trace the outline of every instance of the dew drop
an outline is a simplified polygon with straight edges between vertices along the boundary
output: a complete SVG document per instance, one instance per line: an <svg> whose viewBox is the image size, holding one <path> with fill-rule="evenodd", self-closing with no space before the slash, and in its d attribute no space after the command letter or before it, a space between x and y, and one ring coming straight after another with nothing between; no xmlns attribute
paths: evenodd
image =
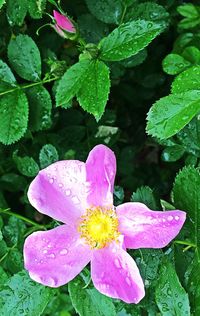
<svg viewBox="0 0 200 316"><path fill-rule="evenodd" d="M43 249L43 254L47 254L48 251L45 249L44 251Z"/></svg>
<svg viewBox="0 0 200 316"><path fill-rule="evenodd" d="M170 217L169 215L167 219L170 221L174 220L173 219L173 216L170 215Z"/></svg>
<svg viewBox="0 0 200 316"><path fill-rule="evenodd" d="M70 188L69 190L68 188L65 192L66 196L70 196L71 192Z"/></svg>
<svg viewBox="0 0 200 316"><path fill-rule="evenodd" d="M60 251L60 255L64 255L68 254L68 250L67 249L63 249Z"/></svg>
<svg viewBox="0 0 200 316"><path fill-rule="evenodd" d="M177 220L179 220L179 216L175 216L175 220L179 221Z"/></svg>
<svg viewBox="0 0 200 316"><path fill-rule="evenodd" d="M52 253L47 256L50 258L55 258L55 254L53 253Z"/></svg>
<svg viewBox="0 0 200 316"><path fill-rule="evenodd" d="M126 277L125 280L128 285L131 286L131 281L129 277Z"/></svg>
<svg viewBox="0 0 200 316"><path fill-rule="evenodd" d="M114 263L117 268L121 268L121 266L120 262L118 258L115 258Z"/></svg>
<svg viewBox="0 0 200 316"><path fill-rule="evenodd" d="M48 181L52 184L54 181L54 179L52 178Z"/></svg>

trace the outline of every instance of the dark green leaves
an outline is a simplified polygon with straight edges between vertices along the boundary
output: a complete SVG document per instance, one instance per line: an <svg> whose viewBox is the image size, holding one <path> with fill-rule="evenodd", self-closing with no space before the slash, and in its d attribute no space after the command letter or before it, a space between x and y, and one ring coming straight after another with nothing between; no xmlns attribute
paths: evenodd
<svg viewBox="0 0 200 316"><path fill-rule="evenodd" d="M59 159L58 154L56 149L53 145L49 144L47 144L42 147L42 148L39 155L40 165L42 169L45 168L51 164L55 162Z"/></svg>
<svg viewBox="0 0 200 316"><path fill-rule="evenodd" d="M147 127L147 133L153 136L155 136L161 139L165 139L175 134L185 126L200 110L200 91L196 90L192 90L184 93L174 94L167 96L162 98L153 105L148 114L147 119L148 120Z"/></svg>
<svg viewBox="0 0 200 316"><path fill-rule="evenodd" d="M11 40L8 46L8 56L10 63L18 75L22 77L24 79L32 81L37 81L40 79L41 73L41 62L40 53L35 43L32 39L32 38L26 35L19 35L15 38L11 39Z"/></svg>
<svg viewBox="0 0 200 316"><path fill-rule="evenodd" d="M185 167L177 176L175 180L174 189L173 187L174 202L175 206L179 209L183 209L183 210L187 211L187 224L190 231L190 237L197 247L198 254L200 259L200 198L199 194L200 186L200 175L198 170L192 167Z"/></svg>
<svg viewBox="0 0 200 316"><path fill-rule="evenodd" d="M179 73L187 68L192 64L181 56L177 54L168 54L163 61L163 69L166 73L171 75L175 75Z"/></svg>
<svg viewBox="0 0 200 316"><path fill-rule="evenodd" d="M97 60L91 62L88 68L87 77L83 82L81 87L77 95L78 100L82 108L88 112L94 115L97 120L99 120L103 114L108 97L109 92L110 88L109 69L103 62Z"/></svg>
<svg viewBox="0 0 200 316"><path fill-rule="evenodd" d="M200 66L194 66L186 70L182 73L176 77L172 84L172 93L178 93L185 92L191 90L200 90L200 80L199 82L200 74Z"/></svg>
<svg viewBox="0 0 200 316"><path fill-rule="evenodd" d="M184 316L182 315L189 316L190 314L190 310L188 296L183 288L180 283L177 275L175 270L173 266L169 261L164 261L160 271L160 278L159 278L156 290L156 301L162 315L163 316Z"/></svg>
<svg viewBox="0 0 200 316"><path fill-rule="evenodd" d="M18 26L22 25L23 22L27 12L27 1L25 0L7 0L7 12L8 20L11 25L18 25Z"/></svg>
<svg viewBox="0 0 200 316"><path fill-rule="evenodd" d="M115 316L116 314L114 306L111 299L103 295L94 288L89 288L83 289L86 284L84 281L83 273L79 276L78 276L73 280L69 283L69 291L72 302L73 305L77 313L81 316L89 316L93 315L98 316Z"/></svg>
<svg viewBox="0 0 200 316"><path fill-rule="evenodd" d="M13 155L13 158L20 173L28 177L33 177L37 175L39 171L39 167L35 160L31 157L27 156L23 157L18 156L16 151Z"/></svg>
<svg viewBox="0 0 200 316"><path fill-rule="evenodd" d="M27 128L28 118L28 104L26 96L21 90L17 90L13 92L0 97L0 140L4 144L9 145L19 140L24 134Z"/></svg>
<svg viewBox="0 0 200 316"><path fill-rule="evenodd" d="M108 23L114 23L118 24L122 15L123 10L123 6L120 0L103 0L105 1L99 0L94 1L92 0L86 0L87 5L92 14L98 19L103 22Z"/></svg>
<svg viewBox="0 0 200 316"><path fill-rule="evenodd" d="M99 47L101 52L100 55L101 58L106 61L117 61L122 60L136 54L150 43L162 30L162 25L151 22L143 20L139 20L135 21L129 22L121 25L117 28L99 43Z"/></svg>
<svg viewBox="0 0 200 316"><path fill-rule="evenodd" d="M43 312L49 300L51 295L51 291L50 289L32 281L30 279L26 272L22 271L10 278L5 284L0 286L0 310L1 316L17 316L15 315L25 316L29 315L34 316L42 315Z"/></svg>

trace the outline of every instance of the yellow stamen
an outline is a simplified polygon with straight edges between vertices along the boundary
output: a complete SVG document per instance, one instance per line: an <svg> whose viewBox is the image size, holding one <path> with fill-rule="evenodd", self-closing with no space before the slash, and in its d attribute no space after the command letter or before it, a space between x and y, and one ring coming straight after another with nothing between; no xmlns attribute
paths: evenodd
<svg viewBox="0 0 200 316"><path fill-rule="evenodd" d="M84 238L86 243L90 245L91 248L102 248L111 242L118 239L120 234L118 230L118 220L116 214L114 210L100 207L95 207L90 209L87 209L86 214L82 216L79 225L78 229L81 234L81 237Z"/></svg>

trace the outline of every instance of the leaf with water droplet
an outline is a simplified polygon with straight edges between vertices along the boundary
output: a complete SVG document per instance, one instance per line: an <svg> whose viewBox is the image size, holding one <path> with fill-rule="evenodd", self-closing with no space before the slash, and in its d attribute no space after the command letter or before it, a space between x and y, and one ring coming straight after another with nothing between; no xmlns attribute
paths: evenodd
<svg viewBox="0 0 200 316"><path fill-rule="evenodd" d="M101 21L105 23L118 24L122 15L123 11L123 6L120 0L103 0L105 1L99 0L94 1L92 0L86 0L86 3L89 9L94 16Z"/></svg>
<svg viewBox="0 0 200 316"><path fill-rule="evenodd" d="M147 118L147 133L158 138L163 139L169 138L169 137L174 135L183 128L186 124L190 122L195 115L200 111L200 91L196 90L192 90L184 93L174 94L167 96L162 98L153 105L148 113Z"/></svg>
<svg viewBox="0 0 200 316"><path fill-rule="evenodd" d="M32 281L30 279L27 272L21 271L8 279L4 285L0 285L0 312L1 316L18 316L16 315L25 316L29 315L34 316L42 315L45 308L48 303L54 294L55 290L49 288Z"/></svg>
<svg viewBox="0 0 200 316"><path fill-rule="evenodd" d="M188 296L186 293L179 280L174 267L167 259L164 259L160 271L160 276L157 281L156 294L156 302L160 311L163 316L170 316L174 315L179 316L190 316L190 308Z"/></svg>
<svg viewBox="0 0 200 316"><path fill-rule="evenodd" d="M94 115L97 121L100 119L104 112L110 89L109 68L102 62L98 60L90 62L87 73L87 79L84 80L80 89L77 94L77 98L82 108L86 111Z"/></svg>
<svg viewBox="0 0 200 316"><path fill-rule="evenodd" d="M112 31L109 35L101 40L98 46L100 50L100 59L107 61L119 61L127 58L132 56L136 54L141 50L145 48L156 36L160 34L162 30L162 26L158 23L151 22L143 20L136 20L138 21L133 21L122 24L117 28Z"/></svg>
<svg viewBox="0 0 200 316"><path fill-rule="evenodd" d="M13 154L13 159L16 164L17 168L21 174L22 174L28 177L34 177L37 175L39 171L39 167L35 160L31 157L27 156L23 157L18 156L17 152L16 150Z"/></svg>
<svg viewBox="0 0 200 316"><path fill-rule="evenodd" d="M77 313L81 316L93 315L98 316L115 316L116 314L115 308L113 303L112 302L111 298L105 296L99 292L92 286L91 286L84 288L87 284L87 277L86 279L83 273L80 273L82 274L78 276L69 283L68 287L71 300L74 307Z"/></svg>
<svg viewBox="0 0 200 316"><path fill-rule="evenodd" d="M19 76L20 76L24 79L31 81L36 81L40 80L41 72L41 59L39 50L32 38L27 35L23 35L21 34L11 39L8 46L8 55L9 61L12 66Z"/></svg>
<svg viewBox="0 0 200 316"><path fill-rule="evenodd" d="M51 164L57 161L58 161L59 158L58 153L56 149L53 145L49 144L45 144L40 151L39 157L40 163L40 165L42 169L45 168Z"/></svg>
<svg viewBox="0 0 200 316"><path fill-rule="evenodd" d="M191 63L185 59L185 58L180 55L174 53L172 54L168 54L164 59L162 63L163 69L166 73L171 75L175 75L180 73L186 69L191 66Z"/></svg>
<svg viewBox="0 0 200 316"><path fill-rule="evenodd" d="M28 120L28 104L26 96L23 91L19 90L14 91L14 92L1 96L0 99L0 142L6 145L9 145L19 140L24 134L26 132Z"/></svg>
<svg viewBox="0 0 200 316"><path fill-rule="evenodd" d="M40 19L42 16L46 6L46 0L37 0L39 1L33 0L29 0L28 3L28 9L30 16L34 19Z"/></svg>
<svg viewBox="0 0 200 316"><path fill-rule="evenodd" d="M200 66L194 66L186 70L180 74L176 77L172 84L172 90L171 88L172 93L178 93L185 92L191 90L200 90Z"/></svg>
<svg viewBox="0 0 200 316"><path fill-rule="evenodd" d="M15 25L20 26L23 24L27 11L27 1L25 0L8 0L7 3L7 13L8 21L11 26Z"/></svg>

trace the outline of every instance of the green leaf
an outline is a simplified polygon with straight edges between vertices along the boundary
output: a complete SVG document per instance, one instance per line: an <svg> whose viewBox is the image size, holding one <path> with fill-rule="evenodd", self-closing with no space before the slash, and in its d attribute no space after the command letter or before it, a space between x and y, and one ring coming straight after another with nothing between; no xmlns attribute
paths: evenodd
<svg viewBox="0 0 200 316"><path fill-rule="evenodd" d="M183 155L185 151L185 148L183 146L176 144L178 145L171 146L164 149L162 153L162 160L167 162L171 162L179 160Z"/></svg>
<svg viewBox="0 0 200 316"><path fill-rule="evenodd" d="M2 83L6 83L14 87L16 86L16 80L11 70L6 63L4 63L1 59L0 62L0 90L1 88Z"/></svg>
<svg viewBox="0 0 200 316"><path fill-rule="evenodd" d="M183 130L180 131L177 135L178 140L180 141L186 152L190 153L196 156L196 157L200 157L200 141L199 143L200 135L200 121L197 119L199 118L194 118L191 122L186 125Z"/></svg>
<svg viewBox="0 0 200 316"><path fill-rule="evenodd" d="M90 11L95 17L101 21L106 23L117 24L119 23L122 15L123 9L123 8L122 4L120 0L103 0L105 1L99 0L94 1L92 0L86 0L86 3Z"/></svg>
<svg viewBox="0 0 200 316"><path fill-rule="evenodd" d="M125 22L132 20L136 20L141 19L149 21L158 22L158 23L163 25L163 29L167 26L169 18L169 14L165 9L163 6L159 5L156 3L149 2L145 2L143 3L133 4L126 12L125 19L124 17Z"/></svg>
<svg viewBox="0 0 200 316"><path fill-rule="evenodd" d="M16 244L17 244L20 246L22 246L24 238L24 234L26 229L26 226L23 221L13 216L10 216L8 221L7 225L3 227L3 233L6 243L11 247Z"/></svg>
<svg viewBox="0 0 200 316"><path fill-rule="evenodd" d="M187 211L187 225L190 231L190 237L197 247L198 255L200 260L200 198L199 194L200 186L200 174L198 170L193 167L189 166L183 169L176 177L173 189L174 204L178 209L182 209Z"/></svg>
<svg viewBox="0 0 200 316"><path fill-rule="evenodd" d="M28 102L25 94L21 90L17 90L13 92L0 97L0 127L1 125L0 132L0 142L6 145L9 145L19 140L24 134L26 132L28 120Z"/></svg>
<svg viewBox="0 0 200 316"><path fill-rule="evenodd" d="M27 11L27 1L25 0L7 0L7 14L8 20L11 26L16 25L20 26L23 24Z"/></svg>
<svg viewBox="0 0 200 316"><path fill-rule="evenodd" d="M17 316L15 315L25 316L29 315L34 316L42 315L45 308L51 297L51 289L50 289L32 281L28 276L27 272L23 271L16 274L8 280L5 284L0 286L0 312L1 316Z"/></svg>
<svg viewBox="0 0 200 316"><path fill-rule="evenodd" d="M147 117L148 122L147 125L147 133L153 136L157 137L161 139L165 139L175 134L183 128L186 124L190 122L193 117L200 111L200 91L194 90L188 92L170 95L162 98L153 105L150 110Z"/></svg>
<svg viewBox="0 0 200 316"><path fill-rule="evenodd" d="M192 264L192 270L190 264L189 269L191 270L187 286L189 292L190 300L193 311L193 316L199 316L200 314L200 286L199 288L200 280L200 264L199 259L195 257L195 258Z"/></svg>
<svg viewBox="0 0 200 316"><path fill-rule="evenodd" d="M124 199L124 189L120 186L115 186L114 189L114 194L113 192L114 200L114 205L117 206L123 203Z"/></svg>
<svg viewBox="0 0 200 316"><path fill-rule="evenodd" d="M183 71L187 68L191 66L191 63L186 60L181 56L177 54L168 54L164 59L162 65L163 65L163 69L166 73L171 75L175 75Z"/></svg>
<svg viewBox="0 0 200 316"><path fill-rule="evenodd" d="M160 208L160 204L157 198L155 197L153 192L151 188L147 186L143 186L139 188L138 188L135 193L132 194L131 198L131 202L138 202L143 203L149 207L150 209L155 210Z"/></svg>
<svg viewBox="0 0 200 316"><path fill-rule="evenodd" d="M144 62L144 61L147 57L147 50L145 49L141 50L140 52L133 56L128 58L121 61L120 64L127 68L131 68L139 65Z"/></svg>
<svg viewBox="0 0 200 316"><path fill-rule="evenodd" d="M39 170L39 167L35 160L31 157L27 156L23 157L18 156L17 151L13 153L13 160L15 161L18 171L22 174L28 177L34 177L38 174Z"/></svg>
<svg viewBox="0 0 200 316"><path fill-rule="evenodd" d="M197 7L191 3L187 3L189 4L184 4L177 7L177 9L178 13L185 17L193 19L199 16L199 13Z"/></svg>
<svg viewBox="0 0 200 316"><path fill-rule="evenodd" d="M56 149L53 145L49 144L47 144L42 147L42 148L39 155L40 165L42 169L45 168L51 164L57 161L58 161L59 158L58 153Z"/></svg>
<svg viewBox="0 0 200 316"><path fill-rule="evenodd" d="M200 64L200 50L194 46L188 46L190 47L186 47L182 53L182 56L191 63L194 64Z"/></svg>
<svg viewBox="0 0 200 316"><path fill-rule="evenodd" d="M200 66L193 66L177 76L173 82L172 85L172 93L178 93L185 92L191 90L200 90Z"/></svg>
<svg viewBox="0 0 200 316"><path fill-rule="evenodd" d="M77 98L82 108L86 111L94 115L97 121L100 119L104 111L108 97L110 89L109 69L102 61L96 60L91 62L88 68L87 75L87 79L83 81L80 89L77 94Z"/></svg>
<svg viewBox="0 0 200 316"><path fill-rule="evenodd" d="M28 3L28 8L30 15L33 19L40 19L42 16L46 6L46 0L29 0Z"/></svg>
<svg viewBox="0 0 200 316"><path fill-rule="evenodd" d="M60 81L57 88L56 97L56 102L57 106L68 103L75 95L79 90L82 84L82 83L86 78L88 70L88 68L91 62L90 60L82 60L70 67L63 76Z"/></svg>
<svg viewBox="0 0 200 316"><path fill-rule="evenodd" d="M5 5L5 0L0 0L0 10L2 7L4 3Z"/></svg>
<svg viewBox="0 0 200 316"><path fill-rule="evenodd" d="M93 315L98 316L116 316L115 308L113 303L111 299L105 296L99 292L94 288L85 288L83 287L87 284L84 282L83 276L83 272L80 276L78 276L73 280L69 283L68 288L72 303L77 313L81 316L89 316Z"/></svg>
<svg viewBox="0 0 200 316"><path fill-rule="evenodd" d="M165 260L160 270L160 278L158 279L158 283L156 289L156 301L159 308L162 316L190 316L190 309L188 297L184 289L181 285L175 270L172 264Z"/></svg>
<svg viewBox="0 0 200 316"><path fill-rule="evenodd" d="M100 53L100 58L106 61L119 61L134 55L147 46L162 30L161 25L156 23L143 20L138 20L136 21L132 21L121 25L112 32L99 43Z"/></svg>
<svg viewBox="0 0 200 316"><path fill-rule="evenodd" d="M5 260L6 262L6 266L9 272L13 274L18 272L22 270L23 268L23 256L21 252L16 249L12 249L9 253Z"/></svg>
<svg viewBox="0 0 200 316"><path fill-rule="evenodd" d="M32 81L37 81L40 79L41 73L41 62L40 53L38 48L34 41L28 35L24 35L20 34L16 38L12 38L8 46L8 55L9 61L12 66L18 75L22 77L24 79Z"/></svg>
<svg viewBox="0 0 200 316"><path fill-rule="evenodd" d="M51 127L52 123L51 114L52 116L52 104L51 97L48 91L41 85L33 87L32 87L26 90L27 97L29 102L29 124L31 131L36 131L45 130Z"/></svg>

